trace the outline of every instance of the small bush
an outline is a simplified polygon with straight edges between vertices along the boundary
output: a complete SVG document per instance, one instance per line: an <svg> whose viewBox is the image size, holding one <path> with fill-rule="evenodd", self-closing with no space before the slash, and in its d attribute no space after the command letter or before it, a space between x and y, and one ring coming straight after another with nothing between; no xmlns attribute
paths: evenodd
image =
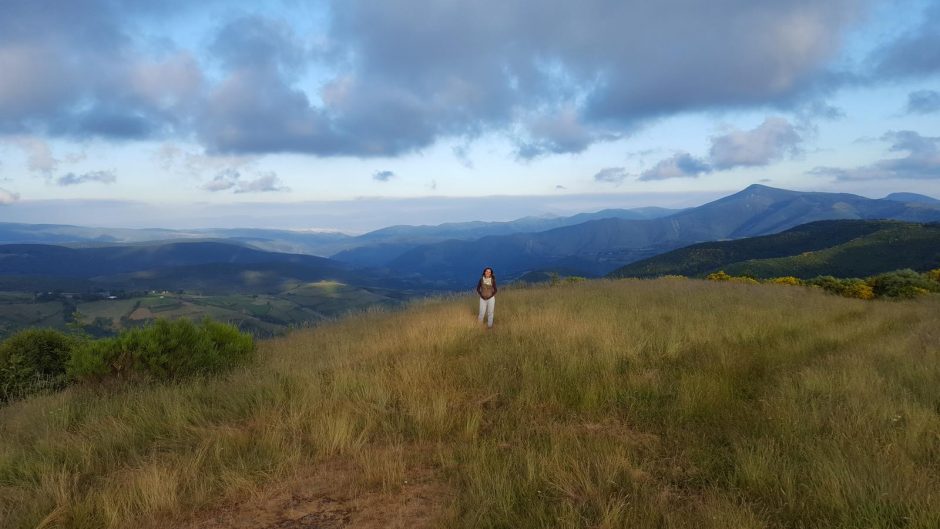
<svg viewBox="0 0 940 529"><path fill-rule="evenodd" d="M183 319L173 321L157 320L152 326L126 331L116 337L88 342L75 349L68 367L68 374L75 379L91 379L109 376L128 377L142 376L164 380L190 375L215 373L246 361L251 357L254 350L254 342L251 336L240 332L233 326L212 321L207 318L198 323Z"/></svg>
<svg viewBox="0 0 940 529"><path fill-rule="evenodd" d="M27 329L14 334L0 345L0 402L5 402L39 392L58 389L64 386L66 381L66 366L73 350L79 342L76 338L51 329Z"/></svg>
<svg viewBox="0 0 940 529"><path fill-rule="evenodd" d="M873 288L865 281L860 279L844 279L842 282L842 290L841 295L847 297L868 300L873 299L875 296Z"/></svg>
<svg viewBox="0 0 940 529"><path fill-rule="evenodd" d="M760 282L751 277L745 276L732 276L723 271L717 271L706 276L706 280L717 281L723 281L747 284L757 284Z"/></svg>
<svg viewBox="0 0 940 529"><path fill-rule="evenodd" d="M868 279L868 283L872 288L875 295L879 297L885 297L907 299L918 297L929 292L940 291L940 284L910 269L906 269L878 275Z"/></svg>
<svg viewBox="0 0 940 529"><path fill-rule="evenodd" d="M925 276L929 279L938 283L940 283L940 268L938 268L929 271L925 273Z"/></svg>
<svg viewBox="0 0 940 529"><path fill-rule="evenodd" d="M778 277L768 280L768 283L774 284L778 284L794 286L801 286L805 283L801 279L791 276L785 276L783 277Z"/></svg>
<svg viewBox="0 0 940 529"><path fill-rule="evenodd" d="M712 281L730 281L733 277L723 271L719 271L707 275L705 279Z"/></svg>
<svg viewBox="0 0 940 529"><path fill-rule="evenodd" d="M840 280L832 276L819 276L805 281L806 285L822 289L828 292L840 295L842 294L842 284Z"/></svg>
<svg viewBox="0 0 940 529"><path fill-rule="evenodd" d="M820 288L834 294L846 297L868 300L873 299L876 295L871 285L864 280L856 278L839 279L832 276L819 276L805 282L806 285Z"/></svg>

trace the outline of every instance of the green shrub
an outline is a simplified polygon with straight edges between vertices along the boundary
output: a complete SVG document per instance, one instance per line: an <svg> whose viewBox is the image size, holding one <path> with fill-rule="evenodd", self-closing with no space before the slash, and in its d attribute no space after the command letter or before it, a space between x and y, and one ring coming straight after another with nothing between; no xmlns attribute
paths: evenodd
<svg viewBox="0 0 940 529"><path fill-rule="evenodd" d="M161 319L146 327L126 331L115 337L87 342L75 349L68 367L68 374L75 379L91 379L113 376L128 378L140 376L164 380L190 375L215 373L246 361L253 355L254 343L252 336L240 332L233 326L212 321L207 318L198 323L183 319L171 321Z"/></svg>
<svg viewBox="0 0 940 529"><path fill-rule="evenodd" d="M819 276L805 281L806 285L817 287L834 294L846 297L868 300L873 299L876 295L871 285L865 280L854 278L850 278L842 279L831 276Z"/></svg>
<svg viewBox="0 0 940 529"><path fill-rule="evenodd" d="M818 276L816 277L805 281L805 284L809 286L820 288L828 292L841 295L843 287L841 282L839 279L832 276Z"/></svg>
<svg viewBox="0 0 940 529"><path fill-rule="evenodd" d="M43 391L62 388L66 381L66 365L79 340L73 337L51 329L27 329L14 334L0 345L0 402L5 402Z"/></svg>
<svg viewBox="0 0 940 529"><path fill-rule="evenodd" d="M940 291L940 284L910 269L906 269L882 274L869 278L868 282L876 296L907 299L914 298L927 293Z"/></svg>

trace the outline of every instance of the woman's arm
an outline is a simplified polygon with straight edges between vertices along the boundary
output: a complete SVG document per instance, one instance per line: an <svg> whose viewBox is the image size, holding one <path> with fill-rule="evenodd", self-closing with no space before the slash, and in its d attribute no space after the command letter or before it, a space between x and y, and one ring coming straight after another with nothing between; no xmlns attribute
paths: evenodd
<svg viewBox="0 0 940 529"><path fill-rule="evenodd" d="M482 292L482 278L478 280L478 283L476 287L476 290L478 294L481 298L483 297Z"/></svg>

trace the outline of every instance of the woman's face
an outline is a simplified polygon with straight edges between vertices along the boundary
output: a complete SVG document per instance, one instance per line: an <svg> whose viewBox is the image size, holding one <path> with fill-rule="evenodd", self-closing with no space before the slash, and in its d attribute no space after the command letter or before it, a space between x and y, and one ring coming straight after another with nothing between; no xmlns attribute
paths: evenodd
<svg viewBox="0 0 940 529"><path fill-rule="evenodd" d="M484 270L484 277L491 277L492 275L492 270L488 268Z"/></svg>

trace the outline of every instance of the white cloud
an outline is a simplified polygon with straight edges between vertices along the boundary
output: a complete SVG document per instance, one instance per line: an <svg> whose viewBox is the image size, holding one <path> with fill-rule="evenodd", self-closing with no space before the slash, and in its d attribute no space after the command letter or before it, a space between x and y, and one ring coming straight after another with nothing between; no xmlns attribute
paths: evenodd
<svg viewBox="0 0 940 529"><path fill-rule="evenodd" d="M756 128L748 131L736 130L724 135L713 137L709 156L709 160L716 170L728 169L740 166L762 166L798 152L798 147L802 138L793 125L783 117L768 117Z"/></svg>
<svg viewBox="0 0 940 529"><path fill-rule="evenodd" d="M594 175L594 179L596 182L620 184L628 175L626 169L621 167L610 167L608 168L604 168Z"/></svg>
<svg viewBox="0 0 940 529"><path fill-rule="evenodd" d="M2 188L0 188L0 205L8 205L13 203L19 200L20 196L19 194Z"/></svg>
<svg viewBox="0 0 940 529"><path fill-rule="evenodd" d="M36 136L12 136L5 139L6 142L20 149L26 157L27 167L31 172L48 178L58 167L60 161L54 157L52 150L48 142L41 138Z"/></svg>
<svg viewBox="0 0 940 529"><path fill-rule="evenodd" d="M940 137L925 137L914 131L891 131L882 136L882 141L892 142L888 151L906 153L906 155L898 158L887 158L868 165L852 168L818 167L811 170L810 174L833 177L837 180L848 181L887 179L911 179L915 180L932 179L940 179Z"/></svg>

